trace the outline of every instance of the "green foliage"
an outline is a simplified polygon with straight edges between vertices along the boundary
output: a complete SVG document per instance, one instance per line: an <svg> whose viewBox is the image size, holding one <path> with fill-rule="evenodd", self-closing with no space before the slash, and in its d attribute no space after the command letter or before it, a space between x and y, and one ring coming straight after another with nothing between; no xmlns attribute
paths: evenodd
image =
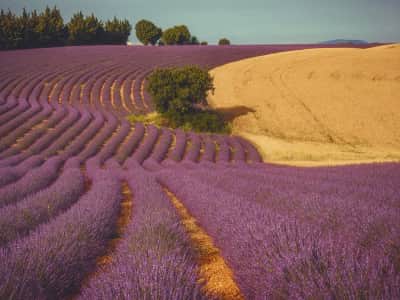
<svg viewBox="0 0 400 300"><path fill-rule="evenodd" d="M55 7L51 9L47 6L46 9L40 14L38 18L38 22L34 30L38 33L39 37L39 44L42 46L59 46L64 44L67 33L66 27L64 25L63 19L61 16L60 10Z"/></svg>
<svg viewBox="0 0 400 300"><path fill-rule="evenodd" d="M190 44L193 45L199 45L200 44L196 36L192 36L190 40Z"/></svg>
<svg viewBox="0 0 400 300"><path fill-rule="evenodd" d="M67 26L65 25L59 9L56 7L51 8L46 7L44 11L39 14L34 10L29 14L24 8L20 17L10 11L6 12L0 10L0 49L7 49L28 48L41 47L62 46L68 43L75 45L88 44L126 44L129 35L132 28L128 20L119 20L115 18L106 22L105 24L92 14L86 17L80 12L74 14Z"/></svg>
<svg viewBox="0 0 400 300"><path fill-rule="evenodd" d="M69 37L69 43L73 45L96 44L100 43L104 37L104 28L102 22L97 19L93 14L85 17L81 11L73 15L68 25Z"/></svg>
<svg viewBox="0 0 400 300"><path fill-rule="evenodd" d="M142 44L146 45L151 44L151 45L155 45L162 35L162 29L157 27L156 25L151 22L147 20L140 20L140 21L136 23L135 27L136 35L138 39Z"/></svg>
<svg viewBox="0 0 400 300"><path fill-rule="evenodd" d="M208 45L208 42L207 41L203 41L199 44L202 45Z"/></svg>
<svg viewBox="0 0 400 300"><path fill-rule="evenodd" d="M226 38L221 38L223 39L220 39L218 44L221 45L230 45L230 40Z"/></svg>
<svg viewBox="0 0 400 300"><path fill-rule="evenodd" d="M229 128L223 119L218 113L208 110L202 110L201 107L205 107L207 103L206 101L207 93L214 90L213 80L207 71L195 66L188 66L184 67L179 67L155 70L148 78L148 90L151 95L154 102L156 110L164 119L161 123L166 124L171 127L182 127L188 130L216 132L228 132Z"/></svg>
<svg viewBox="0 0 400 300"><path fill-rule="evenodd" d="M178 25L180 26L175 26L164 31L162 35L162 39L165 45L181 45L190 43L191 35L189 29L184 25Z"/></svg>
<svg viewBox="0 0 400 300"><path fill-rule="evenodd" d="M128 40L128 38L132 29L131 25L127 19L121 20L120 20L115 17L111 20L106 21L104 28L105 30L105 43L110 44L126 44Z"/></svg>
<svg viewBox="0 0 400 300"><path fill-rule="evenodd" d="M213 80L207 71L195 66L188 66L184 67L179 67L155 70L148 78L148 85L147 89L152 96L155 103L156 110L161 113L165 113L168 111L176 111L180 113L185 113L191 110L194 106L196 104L204 103L209 90L213 90Z"/></svg>

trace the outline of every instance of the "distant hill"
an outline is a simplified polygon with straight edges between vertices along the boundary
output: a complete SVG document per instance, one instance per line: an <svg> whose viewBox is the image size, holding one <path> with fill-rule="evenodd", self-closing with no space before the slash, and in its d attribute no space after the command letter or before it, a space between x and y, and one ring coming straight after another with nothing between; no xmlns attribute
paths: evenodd
<svg viewBox="0 0 400 300"><path fill-rule="evenodd" d="M344 39L336 39L334 40L330 40L321 42L321 44L358 44L356 45L363 44L368 44L368 42L363 40Z"/></svg>

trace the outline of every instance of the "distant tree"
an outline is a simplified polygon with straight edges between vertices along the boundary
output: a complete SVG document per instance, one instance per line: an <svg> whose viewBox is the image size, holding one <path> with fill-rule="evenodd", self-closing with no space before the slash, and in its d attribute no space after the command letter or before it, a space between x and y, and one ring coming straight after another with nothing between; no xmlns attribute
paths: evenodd
<svg viewBox="0 0 400 300"><path fill-rule="evenodd" d="M190 42L191 36L189 29L184 25L178 25L180 26L175 26L164 31L162 38L163 42L167 45L180 45L187 44Z"/></svg>
<svg viewBox="0 0 400 300"><path fill-rule="evenodd" d="M226 38L221 38L223 39L220 39L218 44L221 45L230 45L230 40Z"/></svg>
<svg viewBox="0 0 400 300"><path fill-rule="evenodd" d="M106 21L104 28L105 30L105 40L104 42L108 44L126 44L128 40L128 38L132 29L132 25L130 24L128 20L120 20L115 17L111 20Z"/></svg>
<svg viewBox="0 0 400 300"><path fill-rule="evenodd" d="M104 38L105 34L103 24L92 14L89 16L85 17L82 12L78 12L73 15L68 25L69 39L69 43L73 45L98 44L104 43Z"/></svg>
<svg viewBox="0 0 400 300"><path fill-rule="evenodd" d="M138 39L142 44L146 45L151 44L151 45L155 45L162 35L162 29L157 27L155 24L150 21L146 20L140 20L140 21L136 23L135 27L136 35Z"/></svg>
<svg viewBox="0 0 400 300"><path fill-rule="evenodd" d="M208 42L207 41L203 41L199 44L202 45L208 45Z"/></svg>
<svg viewBox="0 0 400 300"><path fill-rule="evenodd" d="M64 44L67 34L67 30L64 24L60 11L57 7L53 7L51 10L48 6L45 9L38 17L37 23L35 27L35 31L38 35L38 42L40 46L59 46Z"/></svg>
<svg viewBox="0 0 400 300"><path fill-rule="evenodd" d="M190 44L193 45L199 45L200 44L196 36L192 36L190 40Z"/></svg>

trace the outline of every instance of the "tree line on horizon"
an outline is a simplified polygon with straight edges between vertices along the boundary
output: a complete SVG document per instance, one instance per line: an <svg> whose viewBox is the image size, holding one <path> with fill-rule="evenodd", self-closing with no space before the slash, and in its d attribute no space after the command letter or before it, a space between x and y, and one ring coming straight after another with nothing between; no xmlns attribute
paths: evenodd
<svg viewBox="0 0 400 300"><path fill-rule="evenodd" d="M20 17L9 10L5 13L4 9L0 11L0 49L17 49L26 48L49 47L71 45L119 44L126 44L131 31L132 27L128 20L121 20L115 17L104 22L100 20L93 14L85 16L80 10L72 16L69 22L65 24L59 9L56 6L52 8L47 6L43 11L39 13L35 10L27 12L24 8Z"/></svg>
<svg viewBox="0 0 400 300"><path fill-rule="evenodd" d="M110 44L119 45L126 44L133 27L127 19L122 20L115 17L104 22L96 17L93 13L85 16L80 10L72 16L69 22L65 24L60 11L55 5L52 9L48 5L40 14L35 10L28 13L24 7L21 15L17 15L9 11L0 10L0 50L46 47L51 47L71 45L89 45ZM144 45L207 45L207 41L199 42L198 38L192 35L186 25L179 25L163 30L150 21L146 20L141 20L135 24L136 35L139 41ZM219 45L229 45L230 41L225 38L219 40Z"/></svg>

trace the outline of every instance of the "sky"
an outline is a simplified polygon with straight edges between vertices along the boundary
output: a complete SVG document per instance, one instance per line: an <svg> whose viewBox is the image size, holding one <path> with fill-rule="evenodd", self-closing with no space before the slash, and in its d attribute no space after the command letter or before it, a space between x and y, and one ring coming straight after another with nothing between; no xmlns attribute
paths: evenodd
<svg viewBox="0 0 400 300"><path fill-rule="evenodd" d="M215 44L219 38L226 37L234 44L312 43L335 39L360 39L372 42L400 42L400 0L0 0L0 8L9 9L19 14L24 6L28 10L36 9L41 11L46 5L59 7L66 23L75 11L81 10L86 14L92 13L104 20L116 16L120 18L127 18L133 25L141 19L149 19L164 29L176 25L184 24L188 26L192 34L198 37L199 41L207 41L211 44ZM137 43L134 31L130 37L130 41Z"/></svg>

